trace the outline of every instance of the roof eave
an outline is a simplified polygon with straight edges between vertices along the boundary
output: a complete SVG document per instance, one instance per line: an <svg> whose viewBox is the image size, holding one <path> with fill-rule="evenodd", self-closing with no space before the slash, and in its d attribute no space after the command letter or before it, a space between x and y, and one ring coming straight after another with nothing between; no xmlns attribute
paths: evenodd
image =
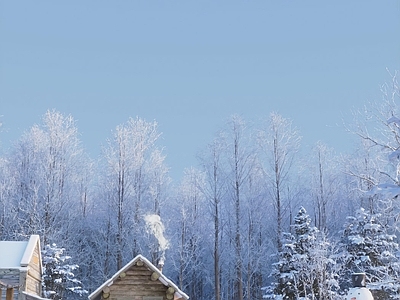
<svg viewBox="0 0 400 300"><path fill-rule="evenodd" d="M39 235L31 235L28 242L27 246L25 250L22 258L20 264L21 267L27 267L29 264L32 258L36 246L39 242L39 250L40 248L40 240Z"/></svg>

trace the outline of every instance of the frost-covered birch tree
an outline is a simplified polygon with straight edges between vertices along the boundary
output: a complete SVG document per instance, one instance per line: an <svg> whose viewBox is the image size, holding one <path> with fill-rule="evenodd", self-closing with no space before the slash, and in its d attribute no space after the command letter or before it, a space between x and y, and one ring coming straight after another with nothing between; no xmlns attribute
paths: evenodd
<svg viewBox="0 0 400 300"><path fill-rule="evenodd" d="M293 166L294 159L299 149L301 139L297 130L292 124L291 120L287 119L276 113L271 113L265 128L259 131L258 140L260 148L262 153L263 161L265 161L264 170L267 180L266 184L271 188L269 194L272 199L275 212L275 217L276 227L274 237L276 240L276 246L279 252L283 249L281 240L283 229L283 220L287 207L287 188L290 182L290 172Z"/></svg>
<svg viewBox="0 0 400 300"><path fill-rule="evenodd" d="M262 288L265 280L270 269L269 266L272 261L270 258L274 251L274 242L270 240L269 236L267 233L268 227L266 222L271 206L265 205L265 179L263 175L263 171L259 163L255 162L249 175L246 194L247 200L244 205L243 216L243 242L244 282L244 298L248 300L255 299L261 299L262 295Z"/></svg>
<svg viewBox="0 0 400 300"><path fill-rule="evenodd" d="M368 207L372 213L380 213L387 218L386 222L390 223L397 231L399 220L398 215L400 208L397 198L400 193L400 108L400 89L395 73L390 83L385 84L381 86L382 96L382 100L365 107L363 111L358 112L355 119L355 124L349 130L357 135L361 140L364 151L367 155L363 155L365 162L365 171L359 168L351 169L347 172L359 180L364 192L369 192L363 195L369 200Z"/></svg>
<svg viewBox="0 0 400 300"><path fill-rule="evenodd" d="M6 158L0 157L0 236L1 240L7 240L11 239L15 237L16 225L14 221L16 218L16 213L13 209L13 205L12 196L14 189L15 181L10 172L9 167L9 163Z"/></svg>
<svg viewBox="0 0 400 300"><path fill-rule="evenodd" d="M174 220L177 226L175 230L175 265L178 271L178 280L180 288L190 294L192 299L196 300L207 298L210 296L206 289L210 281L206 279L211 275L208 266L211 261L207 257L208 236L210 232L209 222L206 222L206 204L204 194L201 189L204 185L204 174L193 168L185 170L183 178L178 189L177 198L177 206Z"/></svg>
<svg viewBox="0 0 400 300"><path fill-rule="evenodd" d="M118 269L122 267L125 262L143 251L145 246L140 242L143 237L144 222L143 217L146 211L159 210L163 185L166 181L166 171L164 167L164 158L157 147L156 143L160 135L158 131L156 122L148 122L139 118L131 118L125 123L116 127L112 137L105 148L103 156L106 164L103 181L104 185L104 205L108 207L109 212L112 216L106 219L111 223L107 225L110 229L110 234L115 235L116 245L116 264Z"/></svg>
<svg viewBox="0 0 400 300"><path fill-rule="evenodd" d="M349 201L355 202L349 198L355 195L348 190L354 189L353 184L350 189L347 189L349 177L343 172L344 164L340 156L336 155L333 150L322 143L318 142L312 151L307 166L310 179L310 183L307 182L306 188L310 188L311 203L309 203L311 214L315 225L319 231L326 233L340 224L340 229L348 213L349 205Z"/></svg>
<svg viewBox="0 0 400 300"><path fill-rule="evenodd" d="M228 196L231 200L232 210L231 220L233 226L231 234L233 235L234 261L233 265L235 269L234 282L234 298L240 300L244 300L243 270L244 272L243 253L243 229L244 203L251 200L246 197L247 181L254 166L255 157L255 153L251 145L248 140L249 135L246 131L246 124L243 119L238 116L233 116L228 124L228 128L225 134L227 149L228 181Z"/></svg>
<svg viewBox="0 0 400 300"><path fill-rule="evenodd" d="M222 234L222 202L226 193L226 178L224 175L224 167L223 154L224 144L221 138L215 138L212 143L209 144L206 151L200 157L201 164L205 174L204 185L199 187L205 196L209 208L208 213L210 216L213 227L213 247L212 251L213 263L213 271L214 275L213 279L214 295L215 300L221 300L221 262Z"/></svg>
<svg viewBox="0 0 400 300"><path fill-rule="evenodd" d="M65 116L56 111L47 111L43 118L43 124L35 125L28 131L23 136L16 144L10 156L8 168L13 177L14 183L11 197L15 209L18 227L16 229L20 235L40 234L45 244L50 239L55 241L69 238L72 230L70 226L76 211L74 208L80 207L84 191L81 184L85 181L84 176L88 161L85 155L78 136L78 131L72 116Z"/></svg>

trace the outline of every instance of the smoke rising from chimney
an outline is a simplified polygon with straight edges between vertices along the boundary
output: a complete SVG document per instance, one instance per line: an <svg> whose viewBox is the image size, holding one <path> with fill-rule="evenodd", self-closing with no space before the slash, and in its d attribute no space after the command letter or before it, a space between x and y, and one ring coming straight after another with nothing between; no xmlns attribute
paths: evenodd
<svg viewBox="0 0 400 300"><path fill-rule="evenodd" d="M146 215L144 218L146 223L147 231L154 235L158 242L159 251L161 252L161 256L159 260L158 264L163 265L164 265L165 259L165 250L169 248L169 242L164 236L164 231L165 229L163 224L159 215L153 214L151 215Z"/></svg>

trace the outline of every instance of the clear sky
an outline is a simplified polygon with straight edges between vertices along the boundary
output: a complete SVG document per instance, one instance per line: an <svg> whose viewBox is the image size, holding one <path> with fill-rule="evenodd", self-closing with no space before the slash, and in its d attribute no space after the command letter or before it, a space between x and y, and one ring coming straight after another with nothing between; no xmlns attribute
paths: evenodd
<svg viewBox="0 0 400 300"><path fill-rule="evenodd" d="M386 67L391 71L400 70L400 2L396 0L277 1L269 0L237 1L184 0L156 1L127 0L105 1L97 0L73 1L22 1L0 0L0 112L3 130L0 134L0 141L5 149L35 123L39 123L46 110L55 109L76 119L83 143L94 159L99 154L100 148L115 127L133 117L139 116L149 121L157 120L173 178L179 179L184 168L196 164L195 154L213 139L214 134L231 114L241 114L247 121L258 121L274 111L293 120L307 145L321 140L341 152L349 148L349 138L340 126L343 118L349 118L351 109L360 107L368 101L380 99L379 85L390 79Z"/></svg>

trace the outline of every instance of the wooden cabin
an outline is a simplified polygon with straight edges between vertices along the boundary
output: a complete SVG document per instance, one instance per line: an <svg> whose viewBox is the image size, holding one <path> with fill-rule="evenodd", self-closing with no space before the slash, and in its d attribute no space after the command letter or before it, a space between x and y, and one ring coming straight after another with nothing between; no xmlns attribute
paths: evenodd
<svg viewBox="0 0 400 300"><path fill-rule="evenodd" d="M0 241L0 276L1 300L18 300L41 299L42 287L42 265L40 249L40 240L38 235L31 235L28 241Z"/></svg>
<svg viewBox="0 0 400 300"><path fill-rule="evenodd" d="M172 300L186 300L190 298L183 292L156 267L144 257L139 255L137 256L91 294L89 296L89 300Z"/></svg>

